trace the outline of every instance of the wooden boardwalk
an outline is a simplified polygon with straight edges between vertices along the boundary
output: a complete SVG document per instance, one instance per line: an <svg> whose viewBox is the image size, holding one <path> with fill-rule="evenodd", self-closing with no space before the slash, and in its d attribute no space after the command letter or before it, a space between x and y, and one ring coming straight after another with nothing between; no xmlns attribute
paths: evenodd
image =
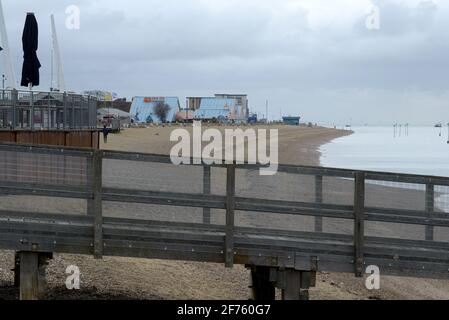
<svg viewBox="0 0 449 320"><path fill-rule="evenodd" d="M258 165L181 166L184 173L194 181L186 183L187 189L171 191L152 182L152 177L182 185L180 174L169 173L180 171L167 156L110 151L10 144L0 144L0 216L0 248L17 252L16 278L21 287L21 297L27 299L39 297L39 271L53 252L92 255L100 259L104 256L114 256L224 263L228 267L238 264L246 265L252 272L254 299L273 299L275 286L282 289L284 299L307 299L309 287L314 286L316 271L349 272L360 278L369 265L379 266L382 275L392 275L437 278L449 278L449 223L447 206L436 205L439 194L449 193L449 178L324 168L279 165L279 175L290 182L294 188L278 191L271 187L263 193L257 194ZM78 199L86 202L85 213L65 211L56 213L52 210L11 210L6 203L17 205L29 198L43 198L55 203L61 199ZM149 182L145 189L119 179L117 184L109 183L119 172L143 164L150 166L135 178ZM257 181L250 189L251 197L241 192L239 174L244 171ZM295 191L295 176L302 176L301 190L308 196L287 199L280 195ZM147 216L134 215L129 206L141 205ZM168 219L156 219L150 214L156 206ZM124 209L120 215L107 213L115 204ZM239 217L242 212L254 222L245 225ZM265 225L259 224L265 215L272 215ZM224 183L219 192L214 185L216 180ZM304 219L294 226L289 217ZM200 210L201 220L193 217ZM276 227L286 221L286 228ZM223 217L214 219L221 212Z"/></svg>

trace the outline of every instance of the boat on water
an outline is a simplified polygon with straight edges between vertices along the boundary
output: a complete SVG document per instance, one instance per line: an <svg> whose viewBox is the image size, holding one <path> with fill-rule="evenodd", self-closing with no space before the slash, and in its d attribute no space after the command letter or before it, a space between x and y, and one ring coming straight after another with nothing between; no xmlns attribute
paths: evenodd
<svg viewBox="0 0 449 320"><path fill-rule="evenodd" d="M437 123L435 126L435 128L442 128L442 123Z"/></svg>

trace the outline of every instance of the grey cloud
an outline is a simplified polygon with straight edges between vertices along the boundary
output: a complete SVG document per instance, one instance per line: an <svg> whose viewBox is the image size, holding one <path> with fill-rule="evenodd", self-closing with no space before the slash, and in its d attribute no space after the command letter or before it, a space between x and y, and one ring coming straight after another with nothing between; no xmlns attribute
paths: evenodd
<svg viewBox="0 0 449 320"><path fill-rule="evenodd" d="M380 18L380 30L368 30L366 27L366 17L361 17L355 26L356 30L365 36L395 36L409 33L424 32L428 31L433 25L436 15L438 11L438 7L433 0L425 0L420 2L414 6L407 5L406 3L398 3L381 0L377 0L372 3L379 8Z"/></svg>
<svg viewBox="0 0 449 320"><path fill-rule="evenodd" d="M307 21L308 13L307 2L288 0L252 0L207 2L191 0L112 1L18 0L4 2L10 40L15 60L16 73L20 74L21 60L21 47L20 38L26 11L36 11L40 25L40 43L39 56L43 65L41 90L49 87L51 39L49 17L50 13L55 13L68 86L73 90L96 89L112 90L124 96L143 95L177 95L182 98L189 95L209 95L219 91L248 92L252 110L264 112L265 99L270 99L272 107L271 117L279 117L281 108L285 114L302 114L310 121L347 122L348 113L361 122L381 122L402 114L409 118L408 122L437 122L433 118L449 117L447 97L449 42L447 32L449 25L449 5L441 1L422 1L416 4L397 0L380 0L382 23L380 32L371 32L365 28L365 16L363 12L353 17L353 28L336 28L331 23L323 29L311 29ZM64 26L65 6L76 3L81 9L81 30L68 31ZM336 10L344 10L336 0L327 5Z"/></svg>

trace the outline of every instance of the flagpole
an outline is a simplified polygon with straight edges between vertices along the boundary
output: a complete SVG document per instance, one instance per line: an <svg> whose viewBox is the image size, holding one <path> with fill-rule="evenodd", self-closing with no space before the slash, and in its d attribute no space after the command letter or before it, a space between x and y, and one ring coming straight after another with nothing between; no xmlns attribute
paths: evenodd
<svg viewBox="0 0 449 320"><path fill-rule="evenodd" d="M52 13L51 18L52 35L53 43L53 50L56 69L57 77L57 84L59 92L65 92L66 90L66 85L65 81L60 52L59 43L57 35L54 17Z"/></svg>
<svg viewBox="0 0 449 320"><path fill-rule="evenodd" d="M4 52L4 61L6 77L6 81L8 81L9 85L12 89L16 89L16 80L13 66L11 56L8 39L6 29L6 23L4 18L3 7L1 0L0 1L0 42Z"/></svg>

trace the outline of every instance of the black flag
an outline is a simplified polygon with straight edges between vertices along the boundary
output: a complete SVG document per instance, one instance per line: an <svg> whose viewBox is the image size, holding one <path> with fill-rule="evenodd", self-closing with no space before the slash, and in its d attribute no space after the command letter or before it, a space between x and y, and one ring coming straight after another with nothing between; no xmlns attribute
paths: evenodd
<svg viewBox="0 0 449 320"><path fill-rule="evenodd" d="M38 48L38 25L34 14L30 13L27 15L24 29L22 39L24 54L24 60L22 72L22 76L21 85L27 87L31 83L32 86L39 86L39 69L41 65L38 59L36 52Z"/></svg>

